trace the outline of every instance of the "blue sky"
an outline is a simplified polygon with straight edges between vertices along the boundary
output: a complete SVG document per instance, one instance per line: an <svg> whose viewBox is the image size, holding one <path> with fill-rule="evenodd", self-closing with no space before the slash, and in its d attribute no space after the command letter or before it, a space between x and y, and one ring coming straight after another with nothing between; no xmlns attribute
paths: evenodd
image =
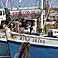
<svg viewBox="0 0 58 58"><path fill-rule="evenodd" d="M49 2L53 5L50 6L53 8L58 8L58 0L52 0Z"/></svg>
<svg viewBox="0 0 58 58"><path fill-rule="evenodd" d="M39 5L40 7L40 1L42 0L21 0L21 2L18 1L20 0L8 0L8 3L7 0L0 0L0 7L5 8L5 7L9 8L21 6L21 7L25 7L28 6L26 7L33 6L38 6L40 9ZM6 3L7 1L7 5L6 7Z"/></svg>
<svg viewBox="0 0 58 58"><path fill-rule="evenodd" d="M23 6L38 6L38 8L40 4L40 0L22 0L21 5L21 6L25 7Z"/></svg>
<svg viewBox="0 0 58 58"><path fill-rule="evenodd" d="M8 3L7 0L0 0L0 7L4 8L8 8L19 7L19 6L24 7L34 6L38 6L40 9L41 5L40 7L41 3L41 0L22 0L20 4L19 0L8 0ZM48 3L50 4L52 2L52 8L58 8L58 0L49 0L47 1L52 1L50 2ZM6 7L6 3L7 1L7 5Z"/></svg>

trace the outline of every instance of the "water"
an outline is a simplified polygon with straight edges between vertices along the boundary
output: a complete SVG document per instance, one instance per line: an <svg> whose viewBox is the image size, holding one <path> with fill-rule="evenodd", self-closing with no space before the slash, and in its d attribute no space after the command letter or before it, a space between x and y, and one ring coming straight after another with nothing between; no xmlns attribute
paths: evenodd
<svg viewBox="0 0 58 58"><path fill-rule="evenodd" d="M30 58L58 58L58 49L51 48L47 48L36 46L31 45L30 48ZM14 56L18 51L19 48L21 44L19 43L12 42L8 42L10 50L11 56L11 58L14 58Z"/></svg>
<svg viewBox="0 0 58 58"><path fill-rule="evenodd" d="M5 42L0 42L0 57L1 58L1 56L5 56L3 57L8 56L9 56L8 58L10 58L9 48L8 49L8 44Z"/></svg>

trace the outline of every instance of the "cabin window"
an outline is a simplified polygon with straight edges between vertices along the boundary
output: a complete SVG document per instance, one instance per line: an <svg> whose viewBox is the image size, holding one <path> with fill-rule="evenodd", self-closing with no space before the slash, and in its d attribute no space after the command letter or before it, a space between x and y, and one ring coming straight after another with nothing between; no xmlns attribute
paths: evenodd
<svg viewBox="0 0 58 58"><path fill-rule="evenodd" d="M2 38L5 38L3 35Z"/></svg>
<svg viewBox="0 0 58 58"><path fill-rule="evenodd" d="M0 15L2 15L2 11L0 11Z"/></svg>

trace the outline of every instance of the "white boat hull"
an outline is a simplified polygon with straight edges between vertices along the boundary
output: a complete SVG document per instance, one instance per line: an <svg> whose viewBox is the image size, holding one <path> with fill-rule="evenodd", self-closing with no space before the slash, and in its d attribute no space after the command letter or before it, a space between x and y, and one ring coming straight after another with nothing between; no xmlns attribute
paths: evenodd
<svg viewBox="0 0 58 58"><path fill-rule="evenodd" d="M9 42L10 41L19 42L19 43L24 42L29 42L31 44L38 45L47 46L54 47L58 47L58 38L45 37L40 36L28 35L24 34L26 35L20 35L15 38L15 39L8 37Z"/></svg>

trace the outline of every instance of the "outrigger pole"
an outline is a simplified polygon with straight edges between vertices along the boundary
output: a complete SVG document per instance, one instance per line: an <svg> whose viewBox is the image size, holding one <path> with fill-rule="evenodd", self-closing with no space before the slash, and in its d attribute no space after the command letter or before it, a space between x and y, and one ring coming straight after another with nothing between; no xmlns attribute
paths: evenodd
<svg viewBox="0 0 58 58"><path fill-rule="evenodd" d="M48 18L50 11L50 7L51 9L52 4L51 0L49 0L50 2L49 8L48 9L47 14L45 18L43 18L43 13L44 5L43 7L44 2L43 4L44 0L41 0L41 11L42 9L41 18L41 23L42 33L44 28L44 27L46 23L46 19ZM44 19L45 21L43 24Z"/></svg>

